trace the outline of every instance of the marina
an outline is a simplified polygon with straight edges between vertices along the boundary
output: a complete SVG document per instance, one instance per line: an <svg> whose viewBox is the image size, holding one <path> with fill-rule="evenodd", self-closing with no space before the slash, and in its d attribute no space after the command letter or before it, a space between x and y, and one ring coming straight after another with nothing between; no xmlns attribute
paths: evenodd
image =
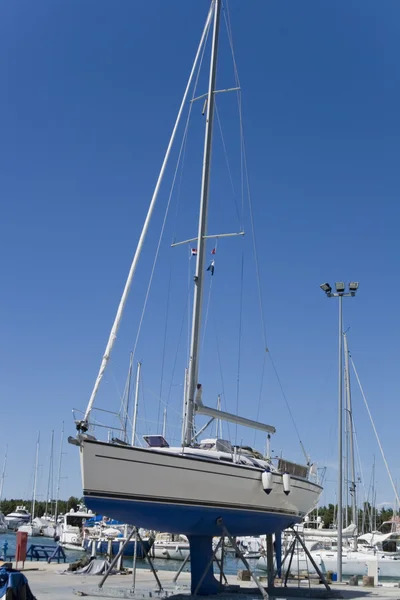
<svg viewBox="0 0 400 600"><path fill-rule="evenodd" d="M396 450L398 348L397 265L398 180L400 79L395 57L400 49L400 9L396 3L295 3L233 3L229 0L129 2L43 3L4 10L5 93L0 99L5 120L2 179L4 183L4 318L1 386L4 448L0 478L0 600L70 599L76 597L244 600L290 598L398 600L400 585L400 470Z"/></svg>

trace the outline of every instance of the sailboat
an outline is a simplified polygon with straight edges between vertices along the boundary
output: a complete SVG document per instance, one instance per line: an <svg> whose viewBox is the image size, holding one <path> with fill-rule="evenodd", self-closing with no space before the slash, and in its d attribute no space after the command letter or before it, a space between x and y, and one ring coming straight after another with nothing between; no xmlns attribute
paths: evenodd
<svg viewBox="0 0 400 600"><path fill-rule="evenodd" d="M276 467L268 456L260 459L259 454L234 448L230 442L217 438L204 444L198 443L194 428L194 421L197 414L217 420L222 420L259 430L270 436L276 431L273 426L206 406L202 399L202 386L198 379L201 339L203 284L206 268L206 251L207 225L216 81L221 0L212 0L193 66L148 212L91 397L84 418L76 422L78 434L68 442L79 446L85 504L93 511L143 528L186 535L190 543L192 578L192 590L202 594L219 591L219 584L211 574L212 536L222 536L224 529L233 536L268 534L281 531L300 521L317 503L323 489L310 478L310 464L304 466L280 459ZM205 106L206 115L198 232L194 241L197 247L190 352L184 403L184 421L182 445L172 448L161 435L144 436L148 444L147 448L131 446L125 443L106 443L89 434L90 417L97 391L112 350L178 125L209 30L212 34L209 80Z"/></svg>
<svg viewBox="0 0 400 600"><path fill-rule="evenodd" d="M38 468L40 440L40 433L39 431L36 446L34 477L33 483L32 504L30 518L30 522L19 526L17 531L26 533L30 536L36 536L40 535L41 529L39 525L35 522L35 516L36 500L37 488Z"/></svg>

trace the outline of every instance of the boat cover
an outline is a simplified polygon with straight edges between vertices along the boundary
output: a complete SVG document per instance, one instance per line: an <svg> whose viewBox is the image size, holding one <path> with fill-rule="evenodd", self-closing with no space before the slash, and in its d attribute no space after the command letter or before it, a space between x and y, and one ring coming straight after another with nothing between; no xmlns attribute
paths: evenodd
<svg viewBox="0 0 400 600"><path fill-rule="evenodd" d="M65 573L87 575L93 576L96 575L101 575L105 574L111 564L107 560L97 559L92 559L88 564L81 568L73 572L65 571ZM110 574L114 574L117 572L113 569Z"/></svg>
<svg viewBox="0 0 400 600"><path fill-rule="evenodd" d="M14 600L36 600L31 591L26 577L18 571L13 569L9 569L2 567L4 568L0 568L0 600L7 600L11 598Z"/></svg>

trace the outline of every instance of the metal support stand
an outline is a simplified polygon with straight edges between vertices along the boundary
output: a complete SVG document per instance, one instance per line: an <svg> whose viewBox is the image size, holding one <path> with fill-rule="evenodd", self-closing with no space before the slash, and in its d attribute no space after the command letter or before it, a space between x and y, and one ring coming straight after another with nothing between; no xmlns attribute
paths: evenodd
<svg viewBox="0 0 400 600"><path fill-rule="evenodd" d="M317 573L320 579L324 585L327 590L330 591L331 589L324 575L321 571L317 565L308 549L296 530L293 527L291 528L296 538L302 547L307 557L310 561Z"/></svg>
<svg viewBox="0 0 400 600"><path fill-rule="evenodd" d="M222 536L221 540L221 561L220 563L216 556L216 558L215 559L220 570L220 584L222 588L222 579L224 579L225 584L228 585L228 581L224 572L224 568L225 548L225 540L224 536Z"/></svg>
<svg viewBox="0 0 400 600"><path fill-rule="evenodd" d="M284 558L282 562L282 566L283 566L288 556L290 555L289 564L285 574L284 585L284 587L287 587L287 581L289 576L295 548L297 539L295 537L286 553Z"/></svg>
<svg viewBox="0 0 400 600"><path fill-rule="evenodd" d="M137 529L135 526L135 543L133 559L132 568L132 593L134 593L136 584L136 573L137 553L137 546L138 540L137 533Z"/></svg>
<svg viewBox="0 0 400 600"><path fill-rule="evenodd" d="M272 534L266 534L267 557L267 572L268 588L273 587L274 583L274 579L273 558L273 541Z"/></svg>
<svg viewBox="0 0 400 600"><path fill-rule="evenodd" d="M259 580L250 567L248 562L241 551L238 547L234 538L227 530L223 522L222 518L217 519L217 523L221 528L225 536L229 539L232 546L235 550L237 554L242 561L246 568L250 573L253 580L257 586L264 599L264 600L268 600L269 597L267 592L261 584Z"/></svg>
<svg viewBox="0 0 400 600"><path fill-rule="evenodd" d="M120 548L116 556L115 556L106 572L98 585L99 589L101 589L104 583L108 577L118 560L123 554L125 548L130 541L135 531L134 528L126 539L124 543Z"/></svg>
<svg viewBox="0 0 400 600"><path fill-rule="evenodd" d="M190 558L190 551L187 555L179 568L179 569L173 579L173 583L176 583L178 579L184 568L188 562Z"/></svg>
<svg viewBox="0 0 400 600"><path fill-rule="evenodd" d="M159 578L158 579L157 573L155 569L149 554L150 550L150 547L149 549L144 551L144 557L148 562L151 570L155 578L160 592L163 591L163 588ZM142 544L143 550L144 548L143 541L138 530L136 529L136 533L137 537Z"/></svg>

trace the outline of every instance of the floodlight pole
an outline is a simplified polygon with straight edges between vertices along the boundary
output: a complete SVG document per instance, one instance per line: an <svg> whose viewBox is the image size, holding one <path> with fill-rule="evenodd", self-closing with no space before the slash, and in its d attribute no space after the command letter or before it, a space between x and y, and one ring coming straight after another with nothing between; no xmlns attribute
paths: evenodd
<svg viewBox="0 0 400 600"><path fill-rule="evenodd" d="M338 334L339 338L338 349L338 439L338 500L337 523L337 581L342 582L342 541L343 519L343 312L342 301L343 297L354 297L359 283L354 289L350 283L350 292L345 292L344 286L335 288L341 291L332 292L332 288L327 284L320 286L329 298L334 297L339 299L339 325Z"/></svg>
<svg viewBox="0 0 400 600"><path fill-rule="evenodd" d="M338 501L337 524L338 531L337 542L337 581L342 582L342 540L343 518L343 437L343 367L342 363L343 353L343 340L342 342L343 324L342 295L339 295L339 342L338 346L339 350L338 363L338 435Z"/></svg>

